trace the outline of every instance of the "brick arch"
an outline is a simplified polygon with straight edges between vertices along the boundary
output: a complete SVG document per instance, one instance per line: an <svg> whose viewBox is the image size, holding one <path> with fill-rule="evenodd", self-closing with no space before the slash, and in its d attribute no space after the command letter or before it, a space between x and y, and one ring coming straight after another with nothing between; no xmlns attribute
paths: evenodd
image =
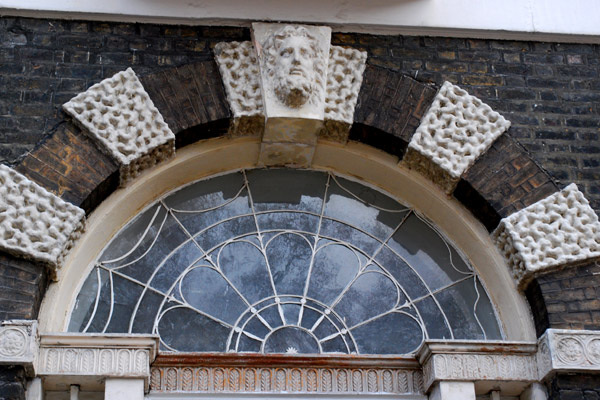
<svg viewBox="0 0 600 400"><path fill-rule="evenodd" d="M491 232L498 227L503 218L507 218L535 203L561 195L557 186L550 177L510 135L510 130L494 141L490 148L476 160L447 192L463 204ZM55 131L45 138L14 167L17 171L67 202L82 208L88 214L117 188L122 180L122 169L116 160L99 147L83 130L67 117ZM212 60L172 68L138 77L141 84L175 136L175 147L179 148L203 139L225 135L233 122L218 68ZM354 123L349 134L349 140L359 141L397 156L400 162L404 159L410 142L440 88L419 82L399 72L374 65L367 65L354 116ZM531 274L522 286L531 305L540 333L550 326L545 296L537 279ZM46 278L44 266L6 254L0 257L0 263L22 270L24 262L32 275L36 272L41 276L25 318L36 318ZM594 265L579 258L578 263Z"/></svg>

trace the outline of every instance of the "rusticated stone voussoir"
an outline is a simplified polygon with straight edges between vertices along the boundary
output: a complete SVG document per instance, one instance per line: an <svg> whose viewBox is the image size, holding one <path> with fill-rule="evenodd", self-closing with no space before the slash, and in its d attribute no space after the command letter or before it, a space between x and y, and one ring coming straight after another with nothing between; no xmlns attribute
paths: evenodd
<svg viewBox="0 0 600 400"><path fill-rule="evenodd" d="M597 216L582 193L578 190L575 184L571 184L561 191L545 198L503 219L493 234L494 240L507 261L514 278L522 289L536 274L583 262L600 256L600 223Z"/></svg>
<svg viewBox="0 0 600 400"><path fill-rule="evenodd" d="M478 99L457 86L445 81L409 143L407 154L403 160L403 164L420 172L439 185L448 193L453 192L460 178L481 154L485 152L499 136L503 134L510 126L510 122Z"/></svg>
<svg viewBox="0 0 600 400"><path fill-rule="evenodd" d="M138 175L140 171L170 157L174 154L175 137L143 87L140 81L132 69L128 69L104 80L78 95L63 105L64 110L73 117L75 122L85 129L107 154L114 158L121 168L121 185Z"/></svg>
<svg viewBox="0 0 600 400"><path fill-rule="evenodd" d="M64 256L82 232L84 223L85 211L70 203L66 202L11 168L0 164L0 249L15 255L45 263L54 268L59 266Z"/></svg>

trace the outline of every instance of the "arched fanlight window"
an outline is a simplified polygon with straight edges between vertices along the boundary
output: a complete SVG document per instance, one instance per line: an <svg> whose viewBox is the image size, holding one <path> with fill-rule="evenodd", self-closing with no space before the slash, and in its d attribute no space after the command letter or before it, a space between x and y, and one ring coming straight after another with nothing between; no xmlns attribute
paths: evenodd
<svg viewBox="0 0 600 400"><path fill-rule="evenodd" d="M69 331L81 332L157 333L163 350L181 352L333 353L360 354L411 354L426 338L465 339L500 339L502 335L492 304L475 271L446 238L423 217L383 193L358 183L324 172L278 169L242 171L197 182L166 196L141 213L119 232L101 253L81 289L71 315Z"/></svg>

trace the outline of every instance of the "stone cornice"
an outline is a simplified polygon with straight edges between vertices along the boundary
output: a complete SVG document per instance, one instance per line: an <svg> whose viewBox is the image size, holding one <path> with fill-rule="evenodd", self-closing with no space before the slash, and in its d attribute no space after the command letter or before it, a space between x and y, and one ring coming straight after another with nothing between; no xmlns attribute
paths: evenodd
<svg viewBox="0 0 600 400"><path fill-rule="evenodd" d="M425 341L418 353L418 358L423 368L423 373L425 392L429 391L436 382L443 381L506 381L535 382L539 380L536 355L536 343L515 342L439 341Z"/></svg>
<svg viewBox="0 0 600 400"><path fill-rule="evenodd" d="M158 349L158 337L149 335L107 334L102 335L92 334L58 333L60 334L46 334L41 337L40 342L39 356L36 361L36 371L38 376L44 376L50 385L56 380L66 377L77 377L78 380L88 378L97 381L103 378L143 378L147 386L150 373L150 365L156 357Z"/></svg>

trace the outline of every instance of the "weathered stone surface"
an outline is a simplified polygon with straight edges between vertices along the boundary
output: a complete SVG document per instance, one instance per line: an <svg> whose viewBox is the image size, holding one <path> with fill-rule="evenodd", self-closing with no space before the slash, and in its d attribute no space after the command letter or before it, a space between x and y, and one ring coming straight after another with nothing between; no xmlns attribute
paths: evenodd
<svg viewBox="0 0 600 400"><path fill-rule="evenodd" d="M155 106L132 69L129 68L91 87L63 105L64 110L98 142L106 152L116 160L121 167L121 184L133 178L142 170L171 157L174 153L174 135Z"/></svg>
<svg viewBox="0 0 600 400"><path fill-rule="evenodd" d="M53 267L59 266L65 254L82 232L85 214L83 210L61 199L9 167L0 164L0 247L5 251L34 260L44 262Z"/></svg>
<svg viewBox="0 0 600 400"><path fill-rule="evenodd" d="M363 74L366 66L367 52L355 49L336 46L331 46L328 67L325 106L325 119L343 122L348 124L352 124L356 104L363 79Z"/></svg>
<svg viewBox="0 0 600 400"><path fill-rule="evenodd" d="M388 133L408 143L419 124L421 119L429 107L436 93L435 87L417 81L399 72L368 64L364 74L363 82L354 116L354 122L364 124Z"/></svg>
<svg viewBox="0 0 600 400"><path fill-rule="evenodd" d="M493 235L498 247L507 260L513 275L521 287L536 274L542 272L600 256L600 223L597 216L582 193L578 190L575 184L571 184L561 191L537 202L503 219Z"/></svg>
<svg viewBox="0 0 600 400"><path fill-rule="evenodd" d="M410 168L418 171L440 185L446 192L451 193L462 175L475 161L482 154L489 148L494 141L510 127L510 122L478 99L457 86L445 81L408 145L409 149L403 163Z"/></svg>
<svg viewBox="0 0 600 400"><path fill-rule="evenodd" d="M77 127L68 121L59 126L55 132L24 157L15 169L57 196L82 208L88 213L92 210L118 186L118 176L113 175L119 171L117 164L109 157L99 150L95 143Z"/></svg>

